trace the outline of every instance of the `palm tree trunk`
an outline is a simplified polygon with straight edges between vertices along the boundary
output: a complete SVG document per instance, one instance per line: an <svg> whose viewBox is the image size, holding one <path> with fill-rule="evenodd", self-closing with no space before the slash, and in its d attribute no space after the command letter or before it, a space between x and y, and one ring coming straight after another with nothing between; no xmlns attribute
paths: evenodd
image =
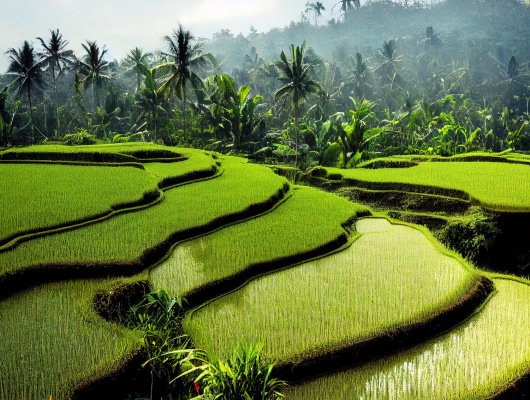
<svg viewBox="0 0 530 400"><path fill-rule="evenodd" d="M182 107L183 119L183 127L184 137L187 138L187 125L186 106L186 93L185 86L184 84L182 89L183 91L183 103Z"/></svg>
<svg viewBox="0 0 530 400"><path fill-rule="evenodd" d="M52 63L52 69L53 79L54 87L55 103L57 106L58 102L57 86L56 83L55 67L55 63Z"/></svg>
<svg viewBox="0 0 530 400"><path fill-rule="evenodd" d="M295 166L297 169L298 165L298 155L299 123L299 96L297 91L295 91L294 94L295 119Z"/></svg>
<svg viewBox="0 0 530 400"><path fill-rule="evenodd" d="M31 130L33 138L33 142L36 143L36 137L34 129L33 121L32 108L31 96L30 89L30 83L28 82L27 88L28 102L29 102L30 118Z"/></svg>
<svg viewBox="0 0 530 400"><path fill-rule="evenodd" d="M97 89L95 83L93 83L92 86L93 93L94 107L94 111L96 111L99 104L98 94Z"/></svg>
<svg viewBox="0 0 530 400"><path fill-rule="evenodd" d="M239 119L234 118L234 150L238 150L240 145L240 126Z"/></svg>
<svg viewBox="0 0 530 400"><path fill-rule="evenodd" d="M157 143L157 135L158 131L157 120L157 110L153 111L153 119L154 125L155 137L155 141L153 142Z"/></svg>

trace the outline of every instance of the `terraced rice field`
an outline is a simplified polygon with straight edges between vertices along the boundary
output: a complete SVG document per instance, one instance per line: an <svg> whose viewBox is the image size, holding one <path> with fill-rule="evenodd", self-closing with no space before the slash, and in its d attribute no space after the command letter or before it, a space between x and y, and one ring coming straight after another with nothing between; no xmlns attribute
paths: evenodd
<svg viewBox="0 0 530 400"><path fill-rule="evenodd" d="M24 269L31 266L84 265L109 265L136 266L143 265L144 259L162 246L161 254L157 254L160 259L173 243L173 237L179 233L184 235L186 231L209 224L226 216L237 214L252 214L248 207L266 207L271 199L279 200L287 188L287 181L268 170L254 165L244 164L238 159L227 159L224 163L224 173L218 178L176 188L166 192L164 201L139 212L118 215L100 224L89 225L78 229L38 238L29 242L22 243L10 252L0 253L0 274ZM228 217L225 223L231 222Z"/></svg>
<svg viewBox="0 0 530 400"><path fill-rule="evenodd" d="M525 283L511 280L494 279L498 291L481 312L455 329L442 336L395 355L371 362L362 366L333 374L289 388L286 392L286 398L296 400L308 399L321 400L334 400L350 398L367 400L372 399L430 399L434 400L457 399L485 399L504 390L522 374L527 373L530 368L530 309L527 302L530 297L530 287Z"/></svg>
<svg viewBox="0 0 530 400"><path fill-rule="evenodd" d="M74 387L114 371L122 361L130 356L132 351L141 347L141 334L124 329L101 319L93 310L93 297L97 291L110 290L118 283L108 280L82 280L70 282L62 282L43 285L3 300L0 304L0 360L0 399L49 399L51 395L56 399L71 399Z"/></svg>
<svg viewBox="0 0 530 400"><path fill-rule="evenodd" d="M245 159L218 156L191 149L177 149L140 144L105 146L38 146L1 153L2 159L27 159L34 163L0 164L8 174L0 175L0 188L14 188L17 168L26 172L20 185L35 188L25 197L17 192L0 200L17 204L21 221L42 226L64 225L76 217L52 218L49 210L65 186L73 188L63 204L90 218L98 210L110 210L118 203L137 199L148 190L161 194L159 201L88 224L30 239L0 252L0 361L0 399L70 399L76 387L113 373L142 346L140 335L103 320L93 309L94 294L112 291L118 285L149 277L152 289L166 289L202 305L186 317L184 325L196 346L207 350L212 357L227 357L240 342L263 343L265 359L281 362L279 372L309 364L313 374L327 373L326 356L353 355L349 363L365 362L353 368L294 385L286 395L293 399L482 399L503 390L519 377L530 372L529 335L530 322L529 289L527 282L495 278L498 293L477 313L457 327L486 297L485 276L439 245L426 231L376 218L358 219L371 213L367 208L313 188L293 187L266 167L249 164ZM338 171L346 177L367 173L365 183L405 184L466 191L484 207L520 212L529 209L527 165L486 163L424 163L408 169L394 169ZM108 171L128 171L123 188L111 187L111 176L82 178L68 186L69 171L108 170L101 166L49 165L48 158L54 163L128 163L129 167L111 167ZM388 356L374 347L380 338L402 352ZM359 345L378 353L379 359L354 358ZM86 180L102 186L91 201L83 185ZM30 176L50 170L47 186ZM409 350L401 349L414 335L423 333ZM36 208L35 197L49 198ZM37 209L35 218L22 212ZM14 222L3 224L14 232Z"/></svg>
<svg viewBox="0 0 530 400"><path fill-rule="evenodd" d="M221 298L192 313L183 323L197 347L205 349L221 359L229 356L233 348L240 342L263 343L266 357L271 361L295 361L301 358L322 354L397 331L411 324L419 323L452 307L473 288L477 281L477 274L452 257L439 251L422 233L408 226L392 225L385 220L365 219L357 223L357 230L364 234L347 249L339 253L264 277L254 281L237 291Z"/></svg>
<svg viewBox="0 0 530 400"><path fill-rule="evenodd" d="M109 282L95 280L50 284L13 295L0 303L0 317L3 342L0 349L4 361L0 376L0 398L48 398L51 393L57 398L70 398L75 386L97 376L103 376L116 369L120 360L129 356L141 346L137 334L128 339L124 330L104 322L91 308L95 291L113 288ZM118 248L124 249L121 261L132 264L137 263L146 249L157 247L169 236L218 220L222 223L226 216L258 210L274 199L279 200L287 188L287 182L267 169L243 164L245 160L227 159L221 176L168 190L162 201L148 208L116 216L99 223L30 240L0 254L0 269L4 272L31 266L43 268L45 264L76 268L85 263L114 263ZM147 172L134 168L127 169L138 171L154 185L164 179L194 177L197 172L209 172L209 176L217 170L216 161L206 154L192 151L184 151L190 160L168 164L150 164ZM251 189L233 201L243 186ZM200 202L203 202L202 214L195 213ZM102 167L80 167L97 169ZM55 365L46 367L47 362ZM18 338L22 332L23 339Z"/></svg>
<svg viewBox="0 0 530 400"><path fill-rule="evenodd" d="M188 159L183 161L168 163L150 162L143 165L145 170L156 177L159 181L158 186L163 188L195 178L206 177L215 174L218 169L215 159L209 155L192 149L187 149L181 153Z"/></svg>
<svg viewBox="0 0 530 400"><path fill-rule="evenodd" d="M152 200L161 195L157 187L157 179L138 168L124 167L110 167L21 164L0 164L0 211L0 245L10 239L22 234L44 230L96 218L117 209Z"/></svg>
<svg viewBox="0 0 530 400"><path fill-rule="evenodd" d="M175 295L182 296L199 287L239 274L256 266L257 270L246 275L252 276L301 259L318 253L318 248L335 243L334 249L347 242L347 232L343 227L349 221L353 221L358 214L369 212L366 208L349 202L339 197L310 188L300 187L283 203L272 212L246 222L228 227L216 233L183 243L176 247L167 261L151 271L149 280L154 290L164 289Z"/></svg>
<svg viewBox="0 0 530 400"><path fill-rule="evenodd" d="M13 149L0 153L1 160L41 160L64 161L114 162L136 162L140 159L163 158L176 158L180 157L180 153L173 148L147 143L128 143L124 144L115 144L76 146L51 145L33 146L17 149Z"/></svg>
<svg viewBox="0 0 530 400"><path fill-rule="evenodd" d="M462 191L468 194L472 199L476 199L486 209L501 211L524 212L530 211L530 168L526 165L486 162L423 162L411 168L394 168L368 169L360 168L345 170L333 168L326 168L328 174L340 175L343 179L355 181L364 186L378 185L377 189L390 189L410 191L426 191L428 187Z"/></svg>

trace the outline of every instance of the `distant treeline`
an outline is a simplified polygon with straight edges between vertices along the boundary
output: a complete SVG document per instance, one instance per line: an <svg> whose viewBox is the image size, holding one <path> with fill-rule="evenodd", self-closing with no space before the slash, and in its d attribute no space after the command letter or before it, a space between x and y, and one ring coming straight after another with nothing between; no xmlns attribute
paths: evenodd
<svg viewBox="0 0 530 400"><path fill-rule="evenodd" d="M0 96L0 141L3 146L20 145L53 140L71 144L100 142L155 141L170 145L201 147L224 152L242 152L267 162L295 163L305 167L317 164L350 166L371 155L408 153L449 155L471 151L530 150L530 133L525 132L530 116L530 40L530 7L524 2L515 0L377 1L307 2L298 19L286 27L258 33L252 26L247 37L224 28L210 39L196 38L181 26L165 38L166 49L132 49L124 60L107 61L105 42L85 42L83 54L73 54L59 30L51 30L48 37L38 38L38 47L30 45L31 38L22 38L6 53L10 63L8 72L0 77L0 87L5 87ZM321 12L327 8L333 10L334 19L322 21Z"/></svg>

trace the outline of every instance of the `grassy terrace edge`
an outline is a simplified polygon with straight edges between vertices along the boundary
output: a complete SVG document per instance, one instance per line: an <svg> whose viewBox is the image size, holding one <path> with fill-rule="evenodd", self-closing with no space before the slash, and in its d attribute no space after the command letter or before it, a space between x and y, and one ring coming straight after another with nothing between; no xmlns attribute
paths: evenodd
<svg viewBox="0 0 530 400"><path fill-rule="evenodd" d="M8 150L0 153L0 159L12 161L15 160L37 160L85 162L129 163L132 162L140 163L155 160L177 161L182 159L182 154L167 147L153 144L141 143L128 143L125 144L85 145L81 146L47 145L32 146L21 148Z"/></svg>
<svg viewBox="0 0 530 400"><path fill-rule="evenodd" d="M65 224L59 224L54 226L50 226L43 229L32 229L18 233L0 241L0 253L6 251L13 249L21 243L41 237L79 228L80 227L98 223L120 214L137 211L151 206L163 200L163 192L157 189L156 190L145 192L142 198L136 201L114 205L107 211L76 220L72 220Z"/></svg>

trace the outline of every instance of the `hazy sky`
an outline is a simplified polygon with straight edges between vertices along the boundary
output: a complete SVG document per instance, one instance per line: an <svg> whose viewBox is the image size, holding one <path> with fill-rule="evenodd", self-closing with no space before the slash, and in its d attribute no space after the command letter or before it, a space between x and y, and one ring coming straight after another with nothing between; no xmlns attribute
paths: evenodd
<svg viewBox="0 0 530 400"><path fill-rule="evenodd" d="M164 49L163 36L168 35L181 23L197 37L211 38L214 33L226 27L236 34L241 33L248 35L251 24L260 32L266 31L273 27L286 27L292 19L298 22L308 0L120 0L2 0L2 13L0 20L0 71L4 73L8 64L8 59L4 52L11 47L21 48L24 40L32 41L36 48L40 47L40 43L34 39L41 36L46 42L50 35L49 30L58 28L65 39L70 42L69 48L81 56L81 43L87 40L96 40L100 46L107 45L109 60L123 58L131 48L139 47L145 50ZM327 10L319 23L324 23L331 18L330 10L337 0L321 0Z"/></svg>

